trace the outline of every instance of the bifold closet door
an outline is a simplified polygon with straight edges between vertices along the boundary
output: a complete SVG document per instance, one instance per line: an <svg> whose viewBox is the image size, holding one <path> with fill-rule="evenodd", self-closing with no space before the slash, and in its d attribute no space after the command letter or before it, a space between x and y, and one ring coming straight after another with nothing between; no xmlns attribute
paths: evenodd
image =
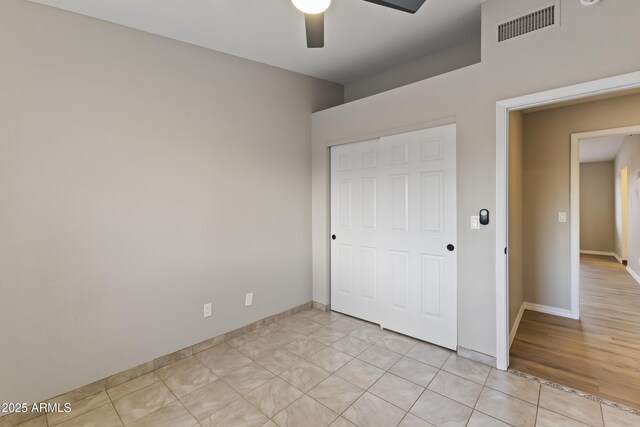
<svg viewBox="0 0 640 427"><path fill-rule="evenodd" d="M376 323L388 329L453 349L457 346L456 222L456 129L454 124L360 142L331 147L331 306L334 310Z"/></svg>

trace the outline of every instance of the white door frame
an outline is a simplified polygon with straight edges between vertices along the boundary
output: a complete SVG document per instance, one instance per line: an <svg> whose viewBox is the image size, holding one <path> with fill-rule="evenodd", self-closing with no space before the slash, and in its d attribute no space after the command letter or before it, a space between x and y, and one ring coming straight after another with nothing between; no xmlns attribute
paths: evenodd
<svg viewBox="0 0 640 427"><path fill-rule="evenodd" d="M508 154L509 112L583 98L640 87L640 71L620 75L517 97L498 101L496 105L496 246L495 250L496 264L496 359L497 369L506 370L509 364L509 330L508 267L505 252L508 240L507 230L508 182ZM578 277L572 278L572 288L571 311L574 318L579 318L579 298L577 292L573 292L578 286ZM572 221L571 225L572 245L574 241L574 233L577 229L579 243L579 225L573 220L574 208L572 201ZM572 256L571 264L571 272L579 271L579 244L578 247L578 257Z"/></svg>

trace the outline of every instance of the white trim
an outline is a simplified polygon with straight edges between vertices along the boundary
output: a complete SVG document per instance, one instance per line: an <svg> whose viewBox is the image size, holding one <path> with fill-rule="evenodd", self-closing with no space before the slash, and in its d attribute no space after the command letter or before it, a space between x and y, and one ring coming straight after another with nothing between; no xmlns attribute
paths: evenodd
<svg viewBox="0 0 640 427"><path fill-rule="evenodd" d="M509 328L508 316L509 310L508 295L508 265L505 250L508 241L507 228L508 178L508 146L509 124L509 110L497 103L496 112L497 133L498 133L496 153L496 212L495 216L496 224L496 246L495 250L496 262L496 311L497 315L496 320L497 336L496 367L501 370L507 370L509 362L509 348L508 344Z"/></svg>
<svg viewBox="0 0 640 427"><path fill-rule="evenodd" d="M570 256L570 293L572 318L579 319L579 304L580 278L579 274L580 264L580 165L580 138L576 138L576 134L571 134L570 157Z"/></svg>
<svg viewBox="0 0 640 427"><path fill-rule="evenodd" d="M524 302L523 305L526 310L529 310L548 314L568 318L574 318L571 310L564 309L560 308L537 304L526 302Z"/></svg>
<svg viewBox="0 0 640 427"><path fill-rule="evenodd" d="M613 252L598 251L586 250L580 250L580 254L594 255L603 256L617 257L617 255Z"/></svg>
<svg viewBox="0 0 640 427"><path fill-rule="evenodd" d="M516 335L518 328L525 310L525 304L524 301L521 305L520 309L517 316L511 331L510 333L509 342L509 348L510 348Z"/></svg>
<svg viewBox="0 0 640 427"><path fill-rule="evenodd" d="M496 351L497 369L506 370L509 364L508 293L507 265L504 249L507 245L507 172L508 164L507 160L508 138L508 115L510 110L518 110L545 105L640 87L640 71L625 74L517 97L496 102L496 242L496 340Z"/></svg>
<svg viewBox="0 0 640 427"><path fill-rule="evenodd" d="M622 263L623 261L621 257L616 253L614 251L613 255L619 263Z"/></svg>
<svg viewBox="0 0 640 427"><path fill-rule="evenodd" d="M627 265L626 267L626 271L635 279L638 284L640 284L640 275L639 275L635 272Z"/></svg>

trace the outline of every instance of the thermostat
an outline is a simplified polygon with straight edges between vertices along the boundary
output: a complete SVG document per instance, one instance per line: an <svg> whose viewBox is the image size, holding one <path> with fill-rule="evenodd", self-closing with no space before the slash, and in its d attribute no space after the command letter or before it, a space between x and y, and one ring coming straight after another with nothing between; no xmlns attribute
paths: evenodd
<svg viewBox="0 0 640 427"><path fill-rule="evenodd" d="M488 225L489 223L489 211L486 209L481 209L479 213L480 219L480 224L483 225Z"/></svg>

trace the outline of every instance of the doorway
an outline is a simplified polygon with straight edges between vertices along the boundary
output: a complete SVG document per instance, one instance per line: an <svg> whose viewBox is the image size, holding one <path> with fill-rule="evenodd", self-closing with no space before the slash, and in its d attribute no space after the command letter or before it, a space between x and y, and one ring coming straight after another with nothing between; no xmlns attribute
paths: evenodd
<svg viewBox="0 0 640 427"><path fill-rule="evenodd" d="M508 168L509 116L510 112L557 103L574 101L596 96L605 96L613 93L630 90L637 90L640 86L640 71L541 92L500 101L496 102L496 245L495 249L496 271L496 363L498 369L507 370L509 363L509 304L507 247L508 237L507 226L508 178ZM572 301L572 306L577 305L577 301Z"/></svg>
<svg viewBox="0 0 640 427"><path fill-rule="evenodd" d="M640 150L633 146L640 144L640 137L626 134L634 129L640 132L640 127L622 128L572 134L572 171L571 203L579 208L570 212L570 221L578 225L579 234L571 236L579 266L575 289L579 303L579 318L575 319L570 314L543 310L525 303L526 310L513 330L514 338L510 350L510 368L629 406L640 408L640 375L635 367L640 359L640 334L640 314L636 309L640 304L640 288L621 261L622 221L622 196L633 193L634 188L625 188L622 177L624 169L633 170L640 168ZM526 283L528 291L525 302L537 296L530 291L544 288L529 277ZM546 116L566 121L568 112L561 108ZM536 221L528 220L535 232L545 234ZM538 126L542 123L529 115L528 124ZM534 129L526 140L527 145L536 142L530 137L537 134ZM607 108L615 108L616 102L607 103ZM525 191L524 198L537 196ZM564 224L556 223L555 228L562 228ZM528 154L536 148L528 146Z"/></svg>
<svg viewBox="0 0 640 427"><path fill-rule="evenodd" d="M591 242L606 234L608 244L585 247L595 253L580 258L580 169L580 141L596 135L624 134L640 128L630 127L578 133L572 131L609 124L637 122L640 97L632 91L613 94L603 97L524 110L524 184L520 194L524 200L522 224L526 227L522 240L524 247L523 299L516 319L508 318L511 333L516 332L510 368L514 369L616 401L640 407L640 400L634 402L633 396L640 397L640 390L632 384L640 382L640 378L634 378L635 367L640 357L640 346L618 344L640 341L640 316L631 307L640 305L640 292L633 279L613 257L602 259L601 255L614 253L614 209L613 187L614 175L622 187L621 167L614 170L614 157L597 159L604 163L597 167L607 178L607 195L599 193L598 181L591 180L586 194L593 196L591 206L585 209L584 217L594 213L595 219L590 226ZM633 175L640 166L636 161L629 163L627 174ZM513 241L509 239L508 267L512 265ZM597 209L606 204L606 217ZM510 174L509 197L514 192ZM506 236L511 237L513 233L510 227Z"/></svg>

